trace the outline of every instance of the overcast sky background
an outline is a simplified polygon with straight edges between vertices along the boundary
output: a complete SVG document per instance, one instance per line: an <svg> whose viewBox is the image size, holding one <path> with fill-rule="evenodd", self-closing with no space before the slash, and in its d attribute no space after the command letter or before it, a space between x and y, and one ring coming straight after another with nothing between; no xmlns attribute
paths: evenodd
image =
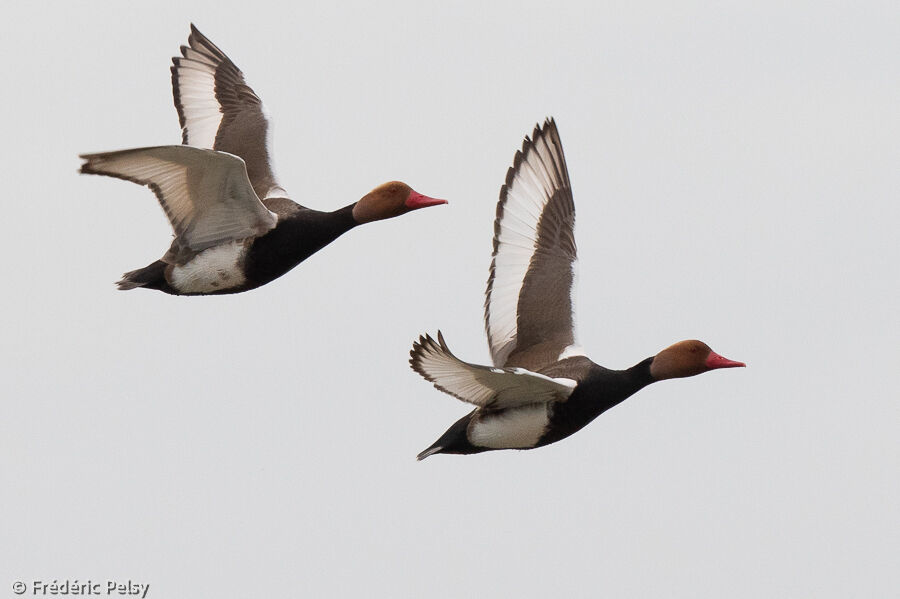
<svg viewBox="0 0 900 599"><path fill-rule="evenodd" d="M180 3L63 3L14 7L0 25L6 68L3 168L5 195L0 423L0 597L11 596L15 581L109 579L150 583L149 597L407 596L412 597L887 597L900 589L900 400L896 379L900 342L897 227L900 180L900 10L895 2L574 3L516 2ZM469 408L420 379L406 364L412 340L441 328L455 354L486 364L482 311L497 193L522 137L549 114L557 118L574 188L579 252L577 335L596 363L625 368L681 339L697 338L750 367L652 385L571 438L537 451L434 457L418 464L414 458ZM180 142L168 68L192 21L236 62L275 118L275 165L282 185L303 205L330 210L349 204L381 182L398 179L451 204L356 229L271 285L237 296L182 298L146 291L116 292L119 274L151 263L169 247L169 226L150 191L119 180L76 175L79 153Z"/></svg>

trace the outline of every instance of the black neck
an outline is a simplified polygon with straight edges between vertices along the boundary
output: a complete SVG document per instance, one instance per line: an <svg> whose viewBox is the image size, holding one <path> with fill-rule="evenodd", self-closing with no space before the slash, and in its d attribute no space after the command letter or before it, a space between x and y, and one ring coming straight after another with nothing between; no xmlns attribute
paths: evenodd
<svg viewBox="0 0 900 599"><path fill-rule="evenodd" d="M596 387L603 399L600 407L604 411L620 403L654 381L650 372L650 365L653 360L652 356L627 369L619 371L606 371L598 376Z"/></svg>
<svg viewBox="0 0 900 599"><path fill-rule="evenodd" d="M325 212L313 210L303 210L296 214L287 217L280 223L278 228L284 227L285 237L293 240L293 252L301 261L333 241L357 225L352 214L355 203L331 212Z"/></svg>
<svg viewBox="0 0 900 599"><path fill-rule="evenodd" d="M541 439L537 445L545 445L564 438L580 429L604 412L617 405L644 387L653 382L650 372L651 357L625 370L611 370L595 364L591 366L590 371L578 384L575 390L567 400L554 405L549 429Z"/></svg>
<svg viewBox="0 0 900 599"><path fill-rule="evenodd" d="M628 369L623 372L627 373L630 381L635 387L632 394L655 381L650 372L650 367L654 357L649 357Z"/></svg>
<svg viewBox="0 0 900 599"><path fill-rule="evenodd" d="M268 282L280 276L357 225L352 215L353 204L332 212L324 212L307 209L302 209L292 214L280 218L276 227L265 235L256 239L247 257L246 274L251 288Z"/></svg>

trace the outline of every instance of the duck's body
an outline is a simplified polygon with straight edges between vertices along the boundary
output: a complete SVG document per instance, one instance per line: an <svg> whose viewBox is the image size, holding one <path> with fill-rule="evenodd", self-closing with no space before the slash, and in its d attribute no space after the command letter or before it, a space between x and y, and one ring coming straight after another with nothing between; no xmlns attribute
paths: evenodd
<svg viewBox="0 0 900 599"><path fill-rule="evenodd" d="M142 287L180 295L236 293L259 287L279 277L358 224L394 217L410 211L447 202L420 195L401 182L389 182L375 189L357 202L333 212L315 211L293 202L277 181L270 159L269 124L260 99L244 80L243 74L229 58L192 25L188 45L181 48L182 56L173 58L172 74L173 94L182 130L183 145L148 148L84 155L81 172L116 177L151 187L168 217L176 234L170 249L161 259L144 268L126 273L117 285L124 290Z"/></svg>
<svg viewBox="0 0 900 599"><path fill-rule="evenodd" d="M263 235L216 246L187 256L183 263L178 263L176 250L167 254L168 259L159 260L144 268L126 273L119 283L120 290L141 287L179 295L236 293L250 290L270 282L286 273L303 261L357 225L352 216L353 204L331 213L301 207L291 202L287 210L278 205L290 200L270 199L263 202L266 207L278 216L278 226Z"/></svg>
<svg viewBox="0 0 900 599"><path fill-rule="evenodd" d="M653 381L649 371L651 357L626 370L611 370L594 363L585 357L573 357L554 364L539 373L550 377L574 380L577 384L565 401L552 401L533 404L524 409L520 407L493 410L477 408L459 420L431 446L418 455L420 460L434 453L467 454L478 453L492 449L527 449L541 447L560 440L577 432L603 413L620 403Z"/></svg>
<svg viewBox="0 0 900 599"><path fill-rule="evenodd" d="M510 169L498 203L491 270L486 293L485 324L494 367L466 363L453 356L439 331L437 340L425 334L413 345L410 366L441 390L477 407L451 427L433 444L417 456L420 460L437 453L468 454L500 449L531 449L553 443L577 432L601 414L655 381L698 374L712 369L744 366L715 354L704 342L684 340L625 370L612 370L592 362L575 342L571 296L576 256L574 236L574 203L563 151L555 123L550 119L525 140Z"/></svg>

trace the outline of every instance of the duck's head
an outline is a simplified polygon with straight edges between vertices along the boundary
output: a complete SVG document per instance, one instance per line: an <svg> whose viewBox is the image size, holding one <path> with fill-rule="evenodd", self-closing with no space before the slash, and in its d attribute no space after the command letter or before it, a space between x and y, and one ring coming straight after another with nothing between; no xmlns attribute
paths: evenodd
<svg viewBox="0 0 900 599"><path fill-rule="evenodd" d="M446 200L432 198L418 193L403 182L393 181L378 186L359 200L352 209L353 219L360 224L399 216L413 210L447 203Z"/></svg>
<svg viewBox="0 0 900 599"><path fill-rule="evenodd" d="M651 376L657 381L666 379L688 377L703 373L712 370L722 368L745 367L744 363L727 359L713 351L709 346L699 340L686 340L674 344L658 353L653 359L650 365Z"/></svg>

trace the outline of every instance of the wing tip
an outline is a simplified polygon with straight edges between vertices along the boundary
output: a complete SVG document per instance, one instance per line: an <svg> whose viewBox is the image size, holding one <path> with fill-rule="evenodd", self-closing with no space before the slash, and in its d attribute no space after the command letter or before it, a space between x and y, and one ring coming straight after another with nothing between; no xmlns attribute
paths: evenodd
<svg viewBox="0 0 900 599"><path fill-rule="evenodd" d="M188 39L188 44L191 48L196 49L197 44L209 39L196 27L196 26L192 21L190 24L190 31ZM182 52L186 49L185 45L181 46Z"/></svg>
<svg viewBox="0 0 900 599"><path fill-rule="evenodd" d="M531 135L526 135L523 140L521 148L517 150L512 164L507 171L504 183L501 187L500 196L500 202L497 207L497 217L499 218L502 214L502 204L506 201L509 189L513 183L523 162L535 148L536 143L547 135L551 135L558 140L558 131L554 117L546 117L543 123L536 123Z"/></svg>
<svg viewBox="0 0 900 599"><path fill-rule="evenodd" d="M417 340L414 341L412 347L409 352L409 364L412 370L427 379L427 378L421 368L421 364L422 356L425 351L425 347L430 339L430 335L426 333L419 336Z"/></svg>
<svg viewBox="0 0 900 599"><path fill-rule="evenodd" d="M82 154L77 157L84 161L80 166L78 172L81 174L87 174L108 176L138 183L135 179L126 175L109 171L104 169L104 162L108 161L108 155L118 153L114 152Z"/></svg>
<svg viewBox="0 0 900 599"><path fill-rule="evenodd" d="M193 50L202 54L207 57L220 63L225 62L230 62L226 54L205 35L191 22L190 27L191 31L188 38L188 46ZM182 54L186 56L186 46L181 47Z"/></svg>
<svg viewBox="0 0 900 599"><path fill-rule="evenodd" d="M438 330L436 339L427 333L420 335L418 340L414 341L409 360L410 368L440 391L463 401L467 400L440 385L435 377L428 372L425 360L460 362L450 350L444 339L442 332Z"/></svg>
<svg viewBox="0 0 900 599"><path fill-rule="evenodd" d="M425 371L422 365L422 360L429 354L433 354L438 353L440 348L446 348L441 331L439 329L437 333L439 339L440 347L436 346L435 340L428 332L419 336L418 340L414 341L411 349L409 353L410 357L409 362L411 368L421 376L430 382L434 382Z"/></svg>

